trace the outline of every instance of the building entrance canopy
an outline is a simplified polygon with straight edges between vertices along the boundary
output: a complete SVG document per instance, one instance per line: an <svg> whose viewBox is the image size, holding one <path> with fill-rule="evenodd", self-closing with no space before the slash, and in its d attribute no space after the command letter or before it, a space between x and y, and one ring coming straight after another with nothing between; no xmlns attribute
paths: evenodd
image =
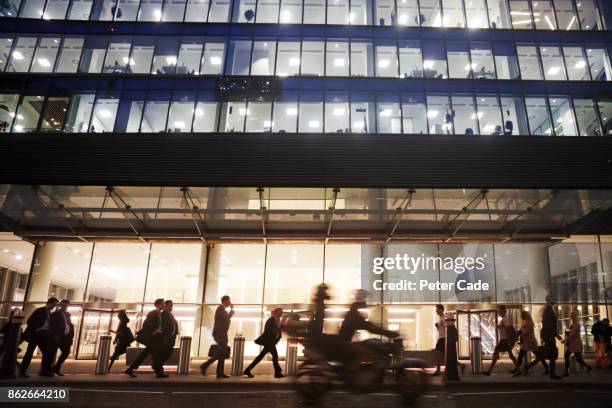
<svg viewBox="0 0 612 408"><path fill-rule="evenodd" d="M0 184L0 228L33 241L50 240L73 240L92 241L115 240L168 241L289 241L358 242L421 241L444 242L479 241L509 242L561 240L571 235L590 234L609 234L612 229L612 190L594 190L416 189L292 188L242 187L238 188L82 186L40 186Z"/></svg>

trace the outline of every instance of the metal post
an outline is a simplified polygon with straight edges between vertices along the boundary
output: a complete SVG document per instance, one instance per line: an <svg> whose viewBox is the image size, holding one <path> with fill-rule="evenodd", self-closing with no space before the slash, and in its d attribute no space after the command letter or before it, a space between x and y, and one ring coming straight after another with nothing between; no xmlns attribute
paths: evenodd
<svg viewBox="0 0 612 408"><path fill-rule="evenodd" d="M20 328L24 318L22 309L15 309L8 330L3 339L3 352L0 373L0 378L5 379L16 379L16 361L18 352L21 329Z"/></svg>
<svg viewBox="0 0 612 408"><path fill-rule="evenodd" d="M471 337L471 374L479 374L482 370L482 346L480 337Z"/></svg>
<svg viewBox="0 0 612 408"><path fill-rule="evenodd" d="M110 354L111 336L109 335L101 335L99 338L99 343L97 361L96 365L95 374L99 375L108 374L108 367Z"/></svg>
<svg viewBox="0 0 612 408"><path fill-rule="evenodd" d="M245 338L241 335L236 335L234 338L233 347L232 362L231 375L237 376L241 376L243 374L244 356Z"/></svg>
<svg viewBox="0 0 612 408"><path fill-rule="evenodd" d="M288 338L287 341L286 357L285 364L285 375L290 376L295 376L297 373L297 359L298 343L297 339L293 338Z"/></svg>
<svg viewBox="0 0 612 408"><path fill-rule="evenodd" d="M455 326L455 319L454 314L448 314L445 320L446 324L446 335L445 354L446 358L445 363L445 372L444 379L447 381L456 381L460 380L458 372L457 348L458 334L457 328Z"/></svg>
<svg viewBox="0 0 612 408"><path fill-rule="evenodd" d="M179 359L177 370L177 374L185 375L189 374L190 364L190 360L192 337L190 336L182 336L180 340Z"/></svg>

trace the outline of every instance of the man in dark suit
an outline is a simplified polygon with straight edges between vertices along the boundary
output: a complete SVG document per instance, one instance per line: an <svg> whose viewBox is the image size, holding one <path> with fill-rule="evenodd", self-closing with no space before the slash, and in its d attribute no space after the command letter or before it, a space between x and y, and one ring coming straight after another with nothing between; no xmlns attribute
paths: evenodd
<svg viewBox="0 0 612 408"><path fill-rule="evenodd" d="M217 345L214 353L209 360L204 363L200 367L203 375L206 375L206 371L209 366L217 360L217 364L216 375L218 379L228 378L230 377L224 374L224 362L228 353L228 332L232 317L234 314L233 306L229 296L227 294L221 298L221 303L217 308L215 314L213 331L212 332L213 338ZM230 312L225 311L229 306Z"/></svg>
<svg viewBox="0 0 612 408"><path fill-rule="evenodd" d="M179 334L179 330L178 323L172 313L173 309L173 300L165 300L165 309L162 313L162 322L164 337L163 341L164 347L164 352L163 363L171 356L176 342L176 338Z"/></svg>
<svg viewBox="0 0 612 408"><path fill-rule="evenodd" d="M141 330L137 334L137 341L145 345L145 349L141 352L135 360L124 372L126 374L131 377L135 377L134 371L140 366L147 356L151 355L152 361L152 367L156 374L156 378L167 378L168 376L163 369L163 359L165 355L164 342L164 338L167 333L167 328L165 334L161 315L165 308L164 299L157 299L154 303L155 309L149 312L146 317Z"/></svg>
<svg viewBox="0 0 612 408"><path fill-rule="evenodd" d="M285 377L278 362L278 354L276 349L276 345L282 336L281 329L281 319L283 312L283 308L277 308L272 312L272 316L266 321L264 331L255 341L256 344L264 346L260 353L247 368L244 372L244 375L250 378L254 377L251 371L265 356L268 352L272 355L272 359L275 372L275 378L281 378Z"/></svg>
<svg viewBox="0 0 612 408"><path fill-rule="evenodd" d="M64 299L59 303L59 307L55 312L51 313L50 320L51 331L53 336L54 349L52 354L54 359L55 359L58 350L60 350L60 355L52 369L54 373L60 376L64 376L61 372L61 366L67 358L69 356L74 337L74 327L71 321L71 317L67 309L71 301Z"/></svg>
<svg viewBox="0 0 612 408"><path fill-rule="evenodd" d="M53 340L51 331L50 320L51 312L60 301L53 297L48 299L47 303L42 307L36 309L27 320L27 326L21 338L29 344L20 365L20 372L23 377L28 377L27 373L34 351L38 346L42 353L42 359L40 375L50 377L54 375L52 371L53 357Z"/></svg>

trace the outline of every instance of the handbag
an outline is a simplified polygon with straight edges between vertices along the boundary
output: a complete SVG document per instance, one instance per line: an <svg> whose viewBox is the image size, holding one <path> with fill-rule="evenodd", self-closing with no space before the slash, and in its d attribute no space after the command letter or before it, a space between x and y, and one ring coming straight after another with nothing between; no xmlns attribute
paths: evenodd
<svg viewBox="0 0 612 408"><path fill-rule="evenodd" d="M218 353L218 349L220 346L216 344L212 344L209 349L208 353L208 357L219 357L217 354ZM229 346L225 346L226 350L225 355L220 357L222 358L228 359L230 356L230 350L231 350Z"/></svg>

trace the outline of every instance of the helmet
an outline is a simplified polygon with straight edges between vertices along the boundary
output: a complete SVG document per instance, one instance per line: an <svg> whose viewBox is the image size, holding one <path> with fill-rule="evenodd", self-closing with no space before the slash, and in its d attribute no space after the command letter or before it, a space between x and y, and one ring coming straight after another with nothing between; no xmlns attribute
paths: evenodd
<svg viewBox="0 0 612 408"><path fill-rule="evenodd" d="M356 289L353 295L354 301L354 302L359 303L364 303L366 302L368 297L368 293L366 290L362 289Z"/></svg>

